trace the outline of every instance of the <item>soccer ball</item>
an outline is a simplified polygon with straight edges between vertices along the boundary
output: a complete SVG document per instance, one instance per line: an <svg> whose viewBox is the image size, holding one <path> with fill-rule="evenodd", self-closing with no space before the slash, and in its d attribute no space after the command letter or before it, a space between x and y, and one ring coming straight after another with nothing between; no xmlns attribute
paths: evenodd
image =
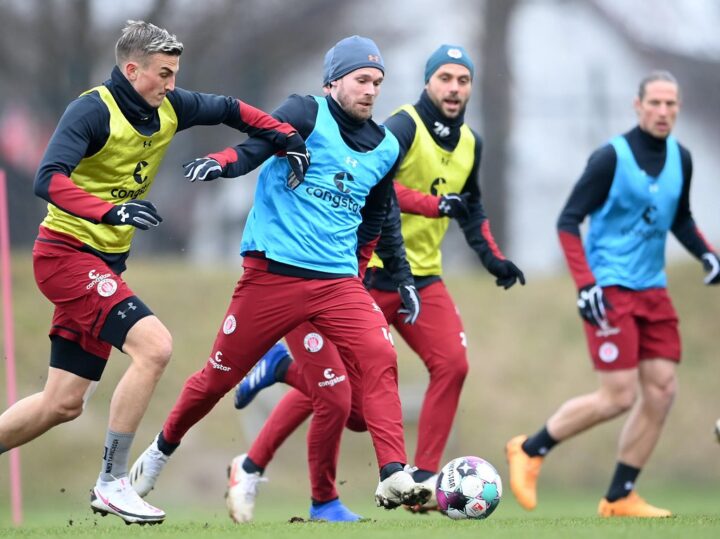
<svg viewBox="0 0 720 539"><path fill-rule="evenodd" d="M440 511L452 519L484 519L491 515L498 505L502 495L502 481L496 469L488 462L481 458L473 456L464 456L452 460L442 468L437 481L436 492L437 501Z"/></svg>

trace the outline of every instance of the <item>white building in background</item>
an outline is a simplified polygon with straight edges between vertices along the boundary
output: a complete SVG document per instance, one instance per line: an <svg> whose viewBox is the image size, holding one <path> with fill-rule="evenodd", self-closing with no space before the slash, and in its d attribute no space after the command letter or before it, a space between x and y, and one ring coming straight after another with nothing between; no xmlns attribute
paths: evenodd
<svg viewBox="0 0 720 539"><path fill-rule="evenodd" d="M648 71L666 66L647 65L642 54L627 44L587 1L526 0L519 2L511 26L510 54L513 77L513 133L510 143L510 246L503 248L524 270L539 273L565 269L555 230L557 216L591 152L615 135L636 125L632 102L639 81ZM409 9L408 3L373 0L358 5L350 2L344 25L328 38L328 47L338 39L356 33L374 37L383 52L387 73L374 117L384 120L399 104L416 101L422 88L424 61L440 43L461 43L469 50L481 77L480 26L482 2L470 0L413 0ZM661 39L664 48L720 61L720 7L711 0L691 0L681 3L670 0L597 0L646 44ZM720 168L720 129L703 115L681 111L675 134L693 154L694 169L691 205L696 219L710 241L720 246L720 219L717 208L720 192L717 172ZM202 190L204 217L210 204L220 218L209 220L198 214L188 252L197 261L218 260L237 262L242 219L250 207L255 181L225 182L222 189ZM278 81L269 103L279 103L290 93L319 93L324 48L308 54L317 60ZM446 269L459 271L475 261L470 249L446 249ZM467 114L468 124L480 131L479 100L476 95ZM446 241L446 246L465 242L455 226ZM669 244L671 258L684 251L673 239ZM246 207L238 209L238 201L246 201ZM719 92L720 88L708 88L708 92ZM493 133L480 133L487 139Z"/></svg>

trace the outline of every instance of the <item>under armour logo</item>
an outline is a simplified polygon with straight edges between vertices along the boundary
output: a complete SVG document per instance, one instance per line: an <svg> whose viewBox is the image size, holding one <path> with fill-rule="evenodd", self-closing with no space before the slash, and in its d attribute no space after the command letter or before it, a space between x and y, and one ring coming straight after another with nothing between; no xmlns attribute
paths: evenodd
<svg viewBox="0 0 720 539"><path fill-rule="evenodd" d="M143 142L143 147L148 148L146 147L151 147L152 143L152 140L148 140Z"/></svg>
<svg viewBox="0 0 720 539"><path fill-rule="evenodd" d="M349 156L346 156L345 161L345 163L353 167L354 168L356 168L358 164L358 161L355 159Z"/></svg>
<svg viewBox="0 0 720 539"><path fill-rule="evenodd" d="M125 223L126 220L129 219L130 215L125 211L124 205L120 207L121 208L117 211L117 215L119 216L122 223Z"/></svg>
<svg viewBox="0 0 720 539"><path fill-rule="evenodd" d="M128 305L127 309L123 310L118 310L118 315L119 315L121 319L125 319L127 317L126 313L131 310L136 310L137 308L134 304L133 302L129 302Z"/></svg>
<svg viewBox="0 0 720 539"><path fill-rule="evenodd" d="M380 63L380 56L378 55L368 54L368 61L379 63Z"/></svg>

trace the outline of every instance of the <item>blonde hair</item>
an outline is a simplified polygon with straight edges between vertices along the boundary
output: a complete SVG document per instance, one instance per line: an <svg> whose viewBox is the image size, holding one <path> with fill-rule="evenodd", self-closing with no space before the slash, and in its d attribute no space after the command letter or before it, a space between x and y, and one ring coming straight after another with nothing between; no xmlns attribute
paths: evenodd
<svg viewBox="0 0 720 539"><path fill-rule="evenodd" d="M162 53L177 56L181 55L184 48L182 43L177 40L176 36L153 24L143 21L128 20L115 47L116 62L119 66L131 59L142 60L153 54Z"/></svg>

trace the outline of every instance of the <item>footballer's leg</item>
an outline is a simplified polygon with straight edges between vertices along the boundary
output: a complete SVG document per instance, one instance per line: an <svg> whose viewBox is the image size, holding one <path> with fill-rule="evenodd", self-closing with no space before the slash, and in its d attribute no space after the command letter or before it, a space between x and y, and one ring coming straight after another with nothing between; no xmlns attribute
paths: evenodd
<svg viewBox="0 0 720 539"><path fill-rule="evenodd" d="M236 288L226 313L224 322L219 329L209 355L205 361L203 367L188 378L173 406L154 445L167 457L175 451L190 428L205 417L226 394L233 389L258 361L283 335L301 322L305 313L304 303L300 300L304 295L304 286L299 286L297 280L263 271L246 268ZM155 448L151 446L135 463L130 473L135 489L146 495L158 480L159 470L152 474L154 467L148 465L147 458Z"/></svg>
<svg viewBox="0 0 720 539"><path fill-rule="evenodd" d="M659 359L641 361L639 367L641 395L633 407L621 433L617 466L606 496L599 502L598 513L602 516L671 517L671 511L653 506L644 500L634 491L636 480L642 469L646 464L658 440L675 396L677 381L675 361Z"/></svg>
<svg viewBox="0 0 720 539"><path fill-rule="evenodd" d="M266 468L270 463L276 451L284 442L312 413L312 400L296 389L290 389L272 411L252 445L248 453L236 456L232 461L228 469L228 488L226 496L226 503L230 518L237 523L251 522L254 516L254 510L259 484L268 481L263 475Z"/></svg>
<svg viewBox="0 0 720 539"><path fill-rule="evenodd" d="M0 444L4 451L22 445L36 438L49 430L56 425L73 420L81 415L83 408L84 396L91 386L92 381L61 369L49 367L46 384L42 391L21 399L3 413L0 417Z"/></svg>
<svg viewBox="0 0 720 539"><path fill-rule="evenodd" d="M130 450L138 425L145 412L155 388L170 359L172 347L172 340L167 329L138 298L133 296L122 301L112 308L100 332L100 337L109 342L130 356L131 363L115 389L110 406L109 428L106 434L105 449L102 468L95 486L91 492L91 506L94 512L115 514L128 523L158 523L164 521L165 513L142 500L132 487L128 475Z"/></svg>
<svg viewBox="0 0 720 539"><path fill-rule="evenodd" d="M405 450L402 420L402 413L397 384L397 357L386 321L380 309L357 279L343 279L329 284L318 283L319 294L314 299L320 304L314 322L337 347L344 362L351 362L358 366L363 386L363 415L372 438L380 470L380 481L375 495L377 504L389 509L404 505L414 505L427 502L432 492L426 486L416 483L404 469L407 460Z"/></svg>
<svg viewBox="0 0 720 539"><path fill-rule="evenodd" d="M236 409L242 409L249 405L260 391L278 382L283 382L285 379L285 375L292 361L286 346L282 342L277 343L267 352L263 356L241 381L236 388L234 398L234 405Z"/></svg>
<svg viewBox="0 0 720 539"><path fill-rule="evenodd" d="M419 289L423 312L414 325L405 324L399 316L394 316L393 325L426 366L430 378L423 402L418 424L418 437L412 474L415 481L425 484L434 492L442 457L454 420L464 382L468 372L467 345L465 332L455 304L442 281ZM381 299L380 305L387 318L389 310L395 314L400 306L398 293ZM425 505L410 508L418 513L437 509L437 501L434 495ZM441 407L446 412L441 416L435 412Z"/></svg>

